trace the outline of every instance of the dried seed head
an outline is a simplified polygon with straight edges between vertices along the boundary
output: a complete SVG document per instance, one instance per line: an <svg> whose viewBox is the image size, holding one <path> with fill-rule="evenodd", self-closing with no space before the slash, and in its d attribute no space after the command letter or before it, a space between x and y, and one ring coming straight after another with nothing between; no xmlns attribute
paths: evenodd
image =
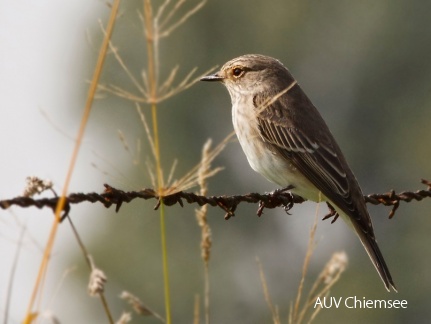
<svg viewBox="0 0 431 324"><path fill-rule="evenodd" d="M104 291L104 286L107 281L107 278L103 271L97 268L93 268L93 269L90 275L90 278L88 287L88 291L89 295L93 297L98 295Z"/></svg>
<svg viewBox="0 0 431 324"><path fill-rule="evenodd" d="M52 189L53 185L52 181L48 180L43 180L35 176L30 176L26 178L26 185L24 189L23 196L28 197L32 197L33 195L42 193L43 191L50 190Z"/></svg>

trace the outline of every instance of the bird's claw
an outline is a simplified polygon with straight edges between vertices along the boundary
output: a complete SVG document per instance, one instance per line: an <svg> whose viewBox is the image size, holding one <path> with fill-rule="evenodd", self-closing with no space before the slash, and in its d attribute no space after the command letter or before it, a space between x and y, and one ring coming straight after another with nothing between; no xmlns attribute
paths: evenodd
<svg viewBox="0 0 431 324"><path fill-rule="evenodd" d="M291 185L289 185L289 186L281 188L275 189L274 191L265 193L265 195L269 198L265 201L260 199L259 206L257 211L257 215L260 217L263 213L263 211L265 207L270 208L274 208L279 206L282 205L286 213L290 215L288 212L293 206L293 195L289 191L295 187ZM282 194L286 192L287 191L290 197L290 199L286 202L280 202L280 194Z"/></svg>
<svg viewBox="0 0 431 324"><path fill-rule="evenodd" d="M329 213L327 215L322 218L322 220L325 220L333 217L331 224L332 224L338 219L339 215L338 213L333 206L329 203L327 203L327 205L329 209Z"/></svg>

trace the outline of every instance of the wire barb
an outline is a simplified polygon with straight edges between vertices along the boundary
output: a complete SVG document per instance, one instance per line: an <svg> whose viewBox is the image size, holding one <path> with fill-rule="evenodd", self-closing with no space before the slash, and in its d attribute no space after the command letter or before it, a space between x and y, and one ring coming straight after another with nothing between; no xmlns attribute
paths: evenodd
<svg viewBox="0 0 431 324"><path fill-rule="evenodd" d="M287 213L295 204L304 202L306 200L290 192L291 187L279 189L269 193L262 194L256 193L228 196L224 195L218 196L206 196L200 195L190 192L180 191L164 196L159 196L154 189L148 188L137 191L124 191L113 187L104 183L105 189L104 193L73 193L67 196L62 217L63 218L69 214L72 204L76 204L84 202L101 203L107 208L115 204L117 213L124 203L129 203L136 198L148 200L149 199L157 199L156 210L162 202L166 206L171 206L178 204L183 208L185 200L188 204L197 204L201 206L208 204L214 207L217 206L226 212L225 219L233 217L237 208L240 203L259 203L256 215L261 216L265 207L271 209L279 207L283 207ZM389 214L389 219L392 219L401 202L405 202L420 201L431 196L431 182L427 180L422 179L421 183L427 186L427 189L414 191L404 191L398 194L393 190L384 194L371 194L364 196L365 201L374 205L382 204L386 206L393 206ZM60 197L34 199L30 197L22 196L5 200L0 200L0 209L7 209L12 206L27 207L33 206L39 208L49 207L54 210ZM330 210L330 215L332 215L333 211Z"/></svg>

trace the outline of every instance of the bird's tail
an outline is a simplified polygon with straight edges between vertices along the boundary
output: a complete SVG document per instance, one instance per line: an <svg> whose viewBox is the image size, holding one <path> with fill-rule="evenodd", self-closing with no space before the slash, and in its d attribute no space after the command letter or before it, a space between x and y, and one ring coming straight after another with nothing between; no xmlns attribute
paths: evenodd
<svg viewBox="0 0 431 324"><path fill-rule="evenodd" d="M397 290L383 256L374 237L368 233L366 233L358 226L353 226L358 228L356 228L356 232L358 235L361 242L369 256L376 269L380 276L387 290L390 291L391 287L396 293Z"/></svg>

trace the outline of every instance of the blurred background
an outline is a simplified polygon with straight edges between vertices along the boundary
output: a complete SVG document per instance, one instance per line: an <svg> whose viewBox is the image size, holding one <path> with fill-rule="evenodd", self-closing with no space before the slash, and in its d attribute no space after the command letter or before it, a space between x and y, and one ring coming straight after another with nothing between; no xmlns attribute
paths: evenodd
<svg viewBox="0 0 431 324"><path fill-rule="evenodd" d="M324 117L345 154L365 193L426 189L420 182L421 178L431 179L429 132L431 116L431 29L429 25L431 2L415 0L345 2L337 0L311 1L218 0L208 2L200 11L160 44L160 71L162 80L178 64L181 77L197 66L199 73L242 54L258 53L276 57L287 66ZM0 1L0 104L3 114L0 120L0 200L22 194L26 176L34 175L52 180L57 192L61 192L102 36L98 20L106 24L110 9L103 1L60 2L49 0L33 1ZM282 209L266 210L261 218L256 217L256 205L240 205L234 218L224 221L224 211L211 207L208 215L213 241L210 264L211 302L212 323L271 323L271 315L264 298L256 257L262 262L272 302L278 306L282 322L286 323L299 283L310 232L316 213L316 203L295 205L288 216ZM315 247L305 285L306 292L334 252L345 251L349 258L348 268L331 291L331 296L408 300L408 309L323 309L314 322L382 323L426 322L430 318L429 295L431 291L430 218L431 200L400 205L394 219L388 220L389 207L370 207L378 241L400 293L387 293L359 241L341 220L331 225L330 221L318 222ZM164 309L159 213L152 210L154 202L134 201L124 205L119 212L89 203L73 206L71 216L96 263L108 276L106 295L115 319L129 307L117 297L124 289L138 295L150 308L163 315ZM127 191L152 186L145 164L151 156L144 129L133 103L105 93L95 102L69 192L102 192L104 182ZM179 161L174 177L179 178L199 162L203 144L209 137L217 144L232 131L230 97L220 84L197 83L192 87L158 106L163 168L167 174L175 158ZM24 316L53 219L50 210L12 208L0 213L0 313L5 315L6 291L12 285L8 323L20 323ZM88 268L67 223L60 226L48 272L41 309L51 312L63 323L107 323L99 299L87 295ZM192 323L195 295L203 296L203 264L200 257L200 231L193 214L196 206L167 207L167 223L173 323ZM225 169L209 181L209 195L272 191L276 187L250 169L238 142L234 140L212 164ZM137 79L146 65L146 49L138 12L142 10L142 1L123 1L112 41ZM106 62L101 82L137 92L115 59L111 54ZM135 145L139 138L142 144L138 165L133 163ZM133 323L158 323L157 319L134 316ZM117 131L122 131L133 152L127 153ZM185 3L180 13L184 14L198 2ZM15 254L21 245L16 269L12 271ZM319 218L327 213L326 205L320 205ZM162 1L152 1L156 9ZM148 119L150 110L143 106Z"/></svg>

